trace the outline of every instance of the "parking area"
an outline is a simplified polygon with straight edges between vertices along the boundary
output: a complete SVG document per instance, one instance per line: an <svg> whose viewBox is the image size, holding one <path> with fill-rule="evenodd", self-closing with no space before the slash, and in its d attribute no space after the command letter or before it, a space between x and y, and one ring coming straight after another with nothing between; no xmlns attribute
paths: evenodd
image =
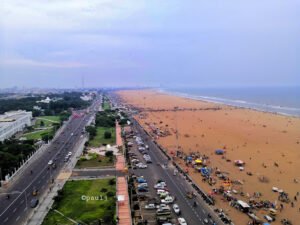
<svg viewBox="0 0 300 225"><path fill-rule="evenodd" d="M150 155L151 148L148 146L137 132L133 132L126 134L127 152L127 159L129 163L129 181L131 201L134 212L134 224L156 224L167 225L178 224L185 225L187 222L182 211L180 202L177 201L176 193L171 191L169 188L168 183L163 177L160 170L168 168L168 161L158 163ZM205 222L206 218L202 221ZM175 177L176 173L173 174Z"/></svg>

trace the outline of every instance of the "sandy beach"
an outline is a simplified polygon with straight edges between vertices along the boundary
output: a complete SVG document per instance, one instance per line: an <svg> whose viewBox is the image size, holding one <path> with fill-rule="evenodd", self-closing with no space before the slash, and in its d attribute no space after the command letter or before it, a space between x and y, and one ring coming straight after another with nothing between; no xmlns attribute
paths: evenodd
<svg viewBox="0 0 300 225"><path fill-rule="evenodd" d="M177 151L177 145L186 156L193 153L207 156L206 165L227 174L231 181L238 181L243 184L231 183L226 189L237 192L230 192L233 196L246 202L253 198L257 201L268 200L276 205L278 215L272 224L281 224L280 219L287 218L295 224L299 224L300 212L300 196L296 196L300 189L300 118L286 116L206 102L179 97L151 90L126 90L117 93L127 105L133 106L141 109L141 113L136 116L141 125L156 138L158 142L171 154ZM215 194L216 206L225 210L236 225L245 224L251 220L247 215L230 206L221 194ZM225 182L215 177L216 184L211 185L203 181L200 173L194 169L189 168L189 173L193 178L207 193L211 193L213 188L218 188ZM286 192L290 201L286 203L278 200L279 193L272 191L273 186ZM242 171L234 164L234 160L241 160L246 162ZM265 221L262 217L268 213L263 210L257 210L257 216ZM221 149L225 151L224 155L215 155L215 149ZM181 159L176 157L176 161L186 168L185 162ZM153 132L154 128L162 131L161 136ZM176 139L176 130L178 130L178 139Z"/></svg>

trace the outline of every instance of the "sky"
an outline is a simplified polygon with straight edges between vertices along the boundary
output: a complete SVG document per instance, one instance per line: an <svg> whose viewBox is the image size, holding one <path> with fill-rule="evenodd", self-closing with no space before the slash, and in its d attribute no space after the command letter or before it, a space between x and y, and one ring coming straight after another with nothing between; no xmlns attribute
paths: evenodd
<svg viewBox="0 0 300 225"><path fill-rule="evenodd" d="M35 0L2 0L0 10L0 88L16 86L23 87L54 87L58 88L93 87L129 87L138 86L173 87L248 86L277 86L300 85L300 0L294 0L219 0L194 0L150 0L83 0L53 0L49 1Z"/></svg>

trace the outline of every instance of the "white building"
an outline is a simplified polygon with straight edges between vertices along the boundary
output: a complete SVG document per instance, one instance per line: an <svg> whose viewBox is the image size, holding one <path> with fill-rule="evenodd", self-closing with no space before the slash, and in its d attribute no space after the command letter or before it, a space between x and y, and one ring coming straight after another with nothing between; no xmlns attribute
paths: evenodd
<svg viewBox="0 0 300 225"><path fill-rule="evenodd" d="M0 115L0 141L2 141L9 138L15 134L16 133L23 130L26 125L29 126L31 125L32 113L33 112L29 112L18 110L20 111L13 111L4 113L6 114Z"/></svg>

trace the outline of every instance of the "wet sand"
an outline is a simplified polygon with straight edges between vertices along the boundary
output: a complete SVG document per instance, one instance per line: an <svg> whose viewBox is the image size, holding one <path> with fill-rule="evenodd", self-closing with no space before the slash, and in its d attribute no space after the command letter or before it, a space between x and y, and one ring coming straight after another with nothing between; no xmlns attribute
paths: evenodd
<svg viewBox="0 0 300 225"><path fill-rule="evenodd" d="M155 127L170 134L164 137L158 137L157 142L170 152L175 151L178 145L184 153L197 152L209 156L208 166L227 172L231 180L241 180L244 185L231 185L232 189L246 193L243 197L238 194L233 196L246 202L254 192L260 192L262 196L255 200L269 200L279 206L281 202L277 200L279 194L272 192L272 187L277 187L288 193L294 207L289 203L283 203L284 209L277 216L275 224L280 224L281 218L288 218L295 224L299 224L300 212L300 196L297 196L297 201L293 199L297 192L300 192L300 183L296 183L295 179L300 182L300 118L285 116L211 103L168 95L151 90L133 90L117 92L123 100L129 105L143 109L141 113L136 117L148 132ZM248 216L229 206L228 202L223 200L222 195L216 195L216 206L224 209L236 224L245 224L250 220ZM207 182L202 182L202 175L190 168L189 173L202 188L209 193L213 187L219 187L222 183L218 178L215 186L209 186ZM245 162L245 171L240 171L232 162L239 159ZM215 154L216 149L226 149L224 157ZM256 214L262 219L266 212L261 210ZM184 160L176 159L181 165L185 168ZM176 138L176 126L178 130L178 142ZM259 181L262 176L266 178L264 182ZM179 108L175 113L174 106ZM251 171L252 177L246 174Z"/></svg>

